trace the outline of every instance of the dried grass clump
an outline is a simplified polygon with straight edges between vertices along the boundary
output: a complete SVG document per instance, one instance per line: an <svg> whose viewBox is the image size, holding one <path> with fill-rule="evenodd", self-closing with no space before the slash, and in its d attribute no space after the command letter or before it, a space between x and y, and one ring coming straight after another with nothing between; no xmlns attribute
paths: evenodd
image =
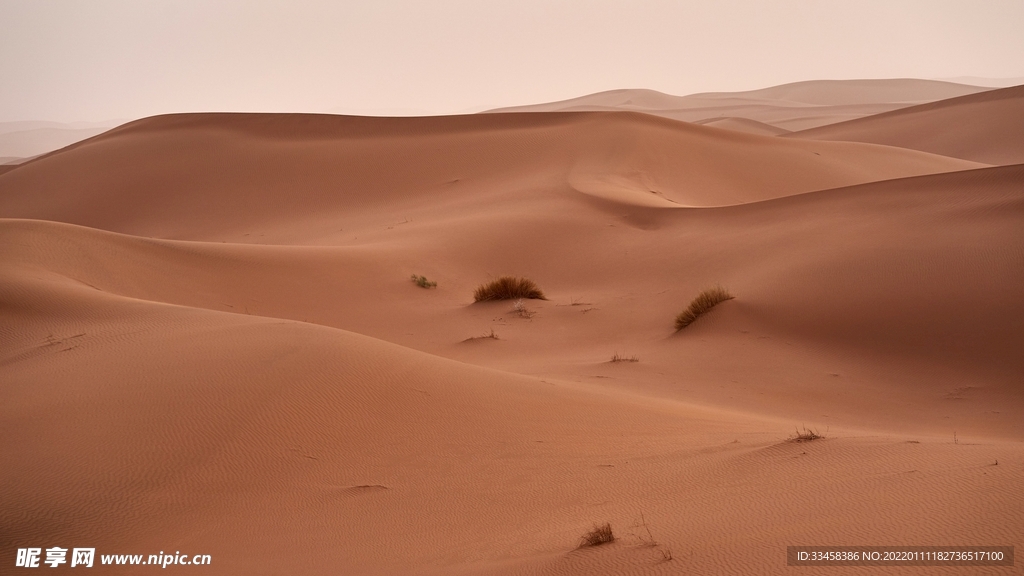
<svg viewBox="0 0 1024 576"><path fill-rule="evenodd" d="M591 547L609 543L615 540L610 524L609 522L602 525L595 525L593 529L581 536L580 542L577 548Z"/></svg>
<svg viewBox="0 0 1024 576"><path fill-rule="evenodd" d="M547 299L537 285L531 280L525 278L508 276L503 276L495 280L480 286L475 291L474 298L475 302L498 300L524 299Z"/></svg>
<svg viewBox="0 0 1024 576"><path fill-rule="evenodd" d="M717 285L712 287L704 289L675 319L675 326L677 331L682 329L690 325L702 315L708 312L715 306L720 303L735 298L726 289Z"/></svg>
<svg viewBox="0 0 1024 576"><path fill-rule="evenodd" d="M787 440L791 442L806 442L825 438L825 435L819 434L817 430L812 430L804 427L802 431L798 429L796 431L796 435Z"/></svg>
<svg viewBox="0 0 1024 576"><path fill-rule="evenodd" d="M462 342L471 342L469 341L488 339L498 340L500 339L495 332L493 328L492 328L489 333L479 336L470 337Z"/></svg>
<svg viewBox="0 0 1024 576"><path fill-rule="evenodd" d="M637 355L627 356L622 355L615 353L611 359L611 363L626 362L639 362L640 360Z"/></svg>
<svg viewBox="0 0 1024 576"><path fill-rule="evenodd" d="M523 299L521 298L516 300L514 304L513 308L510 312L522 318L532 318L534 312L528 309L525 304Z"/></svg>
<svg viewBox="0 0 1024 576"><path fill-rule="evenodd" d="M437 286L437 282L433 282L428 280L425 276L420 276L413 274L411 278L414 283L418 286L422 288L433 288Z"/></svg>

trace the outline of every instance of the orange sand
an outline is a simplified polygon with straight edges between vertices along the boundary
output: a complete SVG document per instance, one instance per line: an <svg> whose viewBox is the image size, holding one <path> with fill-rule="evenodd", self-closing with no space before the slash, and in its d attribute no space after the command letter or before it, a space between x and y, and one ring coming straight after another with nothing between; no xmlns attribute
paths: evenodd
<svg viewBox="0 0 1024 576"><path fill-rule="evenodd" d="M907 108L884 114L830 125L795 133L792 137L821 140L868 142L919 150L992 164L1008 165L1024 163L1024 86L1016 86Z"/></svg>
<svg viewBox="0 0 1024 576"><path fill-rule="evenodd" d="M299 115L195 114L144 119L0 173L0 343L0 572L8 573L18 546L96 546L100 554L180 550L213 555L208 574L784 574L786 545L1024 545L1024 386L1024 301L1024 166L989 166L992 154L955 158L887 145L780 138L623 112L550 113L394 119ZM475 286L505 273L535 279L550 300L526 302L531 318L511 314L512 302L471 303ZM718 282L737 296L677 334L672 319L701 288ZM609 521L619 540L596 549L573 550L584 530ZM801 444L785 440L805 424L828 438ZM659 545L644 546L634 525L642 514ZM852 574L905 573L905 569L845 569ZM416 287L412 273L439 282L433 290ZM98 567L96 573L137 573L125 568ZM617 352L640 362L608 362ZM969 571L1006 575L1006 567Z"/></svg>

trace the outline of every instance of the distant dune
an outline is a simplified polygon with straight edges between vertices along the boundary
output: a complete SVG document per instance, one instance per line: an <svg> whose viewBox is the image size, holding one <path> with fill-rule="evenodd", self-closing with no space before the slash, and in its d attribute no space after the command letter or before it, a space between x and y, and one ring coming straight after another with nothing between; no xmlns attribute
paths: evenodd
<svg viewBox="0 0 1024 576"><path fill-rule="evenodd" d="M924 151L991 164L1009 164L1024 163L1024 86L1016 86L936 102L791 134L793 138L836 141L851 141L868 142Z"/></svg>
<svg viewBox="0 0 1024 576"><path fill-rule="evenodd" d="M760 122L744 118L739 118L725 117L723 118L714 118L697 121L693 123L707 126L766 136L774 136L791 133L790 131Z"/></svg>
<svg viewBox="0 0 1024 576"><path fill-rule="evenodd" d="M211 575L401 575L786 574L786 545L1016 545L1024 531L1024 417L1024 299L1024 165L990 166L1018 152L1014 136L1014 99L995 90L865 119L876 135L961 131L960 158L882 142L839 142L773 135L779 128L736 116L686 123L633 110L392 118L286 114L181 114L142 119L0 172L0 552L0 562L27 546L97 546L97 554L211 554ZM475 287L506 274L529 278L548 300L474 302ZM864 86L820 83L768 93L769 97L867 102ZM701 290L718 284L734 294L679 332L673 320ZM581 534L607 521L617 537L613 543L577 550ZM903 88L955 89L911 82L877 95L883 99L913 96ZM97 573L135 574L141 567L99 565ZM796 441L804 426L825 438ZM906 574L900 566L869 569L880 574ZM425 289L409 279L415 274L437 283ZM805 115L828 103L791 106Z"/></svg>
<svg viewBox="0 0 1024 576"><path fill-rule="evenodd" d="M739 118L756 121L789 131L805 129L853 119L902 108L912 105L982 92L991 88L928 80L906 79L880 80L823 80L792 83L759 90L740 92L703 93L686 96L674 96L650 90L613 90L557 102L497 109L490 112L604 111L619 110L638 111L684 121L706 123L716 119Z"/></svg>
<svg viewBox="0 0 1024 576"><path fill-rule="evenodd" d="M49 152L102 133L116 125L116 122L104 123L75 123L65 124L53 122L0 122L0 164L19 161Z"/></svg>
<svg viewBox="0 0 1024 576"><path fill-rule="evenodd" d="M911 79L869 79L865 80L819 80L799 82L744 92L705 93L692 95L696 97L721 98L741 96L746 98L782 101L818 105L850 105L904 103L941 100L986 91L991 88L931 80Z"/></svg>

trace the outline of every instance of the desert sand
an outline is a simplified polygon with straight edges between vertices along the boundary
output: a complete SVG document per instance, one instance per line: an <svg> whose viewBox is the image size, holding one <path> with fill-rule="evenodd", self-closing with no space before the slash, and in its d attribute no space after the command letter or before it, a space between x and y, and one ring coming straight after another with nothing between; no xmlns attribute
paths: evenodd
<svg viewBox="0 0 1024 576"><path fill-rule="evenodd" d="M98 553L147 554L173 550L212 555L211 574L784 574L786 545L1024 545L1024 300L1024 165L1001 161L1020 153L1021 133L980 134L1021 120L1020 107L981 106L995 90L931 105L984 117L948 154L903 143L924 141L945 115L895 112L856 122L903 140L852 142L848 132L777 136L757 122L785 130L819 121L821 110L796 106L783 124L741 115L727 126L688 123L638 111L503 113L424 118L379 118L286 114L183 114L142 119L0 173L0 477L0 550L53 544L96 546ZM548 300L528 300L521 315L510 301L473 303L474 288L507 273L535 280ZM672 320L700 290L718 283L735 295L677 333ZM617 541L577 550L583 532L608 521ZM839 85L824 106L876 106L853 84L844 98ZM905 573L907 568L845 568L851 574ZM883 105L935 97L889 92ZM96 573L145 573L153 568L103 566ZM826 436L806 443L792 440L805 426ZM1013 574L1016 568L970 568L970 574ZM409 280L415 273L438 283L424 289Z"/></svg>
<svg viewBox="0 0 1024 576"><path fill-rule="evenodd" d="M869 142L925 151L948 156L1001 165L1024 163L1024 89L1022 85L919 105L873 116L802 131L793 137L833 141L850 141Z"/></svg>

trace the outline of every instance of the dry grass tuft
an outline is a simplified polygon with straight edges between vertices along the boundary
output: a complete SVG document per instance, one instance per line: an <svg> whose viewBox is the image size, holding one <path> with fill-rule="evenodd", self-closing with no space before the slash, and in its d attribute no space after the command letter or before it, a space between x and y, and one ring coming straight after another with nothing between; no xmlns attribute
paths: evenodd
<svg viewBox="0 0 1024 576"><path fill-rule="evenodd" d="M796 431L796 435L787 440L791 442L806 442L825 438L825 435L819 434L817 430L812 430L804 427L802 431L798 429Z"/></svg>
<svg viewBox="0 0 1024 576"><path fill-rule="evenodd" d="M615 539L609 522L602 525L595 525L593 529L581 536L580 542L577 548L592 547L597 546L614 541Z"/></svg>
<svg viewBox="0 0 1024 576"><path fill-rule="evenodd" d="M498 340L500 339L495 332L493 328L492 328L489 333L479 336L470 337L462 342L471 342L469 341L488 339Z"/></svg>
<svg viewBox="0 0 1024 576"><path fill-rule="evenodd" d="M675 318L675 326L677 331L682 329L690 325L702 315L708 312L715 306L720 303L735 298L726 289L718 285L705 289Z"/></svg>
<svg viewBox="0 0 1024 576"><path fill-rule="evenodd" d="M474 298L475 302L498 300L524 299L537 299L546 300L545 296L536 284L531 280L525 278L508 276L504 276L480 286L475 291Z"/></svg>
<svg viewBox="0 0 1024 576"><path fill-rule="evenodd" d="M433 288L437 286L437 282L428 281L425 276L420 276L413 274L411 277L412 281L418 286L422 288Z"/></svg>
<svg viewBox="0 0 1024 576"><path fill-rule="evenodd" d="M514 304L513 308L510 312L522 318L531 318L535 313L527 308L522 298L519 298Z"/></svg>
<svg viewBox="0 0 1024 576"><path fill-rule="evenodd" d="M642 546L658 548L663 562L671 561L674 558L670 549L661 547L659 543L655 540L642 511L639 521L635 521L631 527L634 531L629 534L637 539Z"/></svg>
<svg viewBox="0 0 1024 576"><path fill-rule="evenodd" d="M615 353L609 362L615 363L622 362L639 362L640 360L637 355L627 356L623 356Z"/></svg>

